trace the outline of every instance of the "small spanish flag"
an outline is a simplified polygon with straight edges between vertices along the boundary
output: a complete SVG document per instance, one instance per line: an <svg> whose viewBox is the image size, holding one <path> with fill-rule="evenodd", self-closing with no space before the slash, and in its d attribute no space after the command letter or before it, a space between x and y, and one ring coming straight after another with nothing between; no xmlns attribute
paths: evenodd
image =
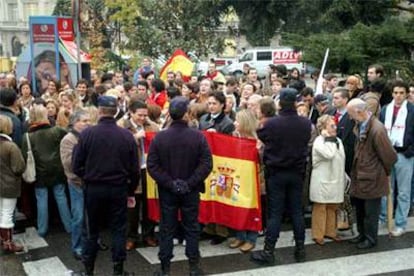
<svg viewBox="0 0 414 276"><path fill-rule="evenodd" d="M194 64L186 54L185 52L178 48L168 60L161 70L160 73L160 78L164 81L168 80L167 79L167 73L171 71L175 73L178 71L182 72L182 76L184 81L188 81L190 78L193 71Z"/></svg>

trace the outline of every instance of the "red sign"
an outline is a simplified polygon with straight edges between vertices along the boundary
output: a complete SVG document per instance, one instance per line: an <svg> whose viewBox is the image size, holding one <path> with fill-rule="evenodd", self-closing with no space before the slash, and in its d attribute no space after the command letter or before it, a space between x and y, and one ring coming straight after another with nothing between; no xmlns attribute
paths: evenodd
<svg viewBox="0 0 414 276"><path fill-rule="evenodd" d="M77 48L76 44L72 41L63 41L63 43L70 54L76 59L77 59ZM85 52L81 50L80 53L81 61L84 62L89 62L91 61L91 57L90 54L86 53Z"/></svg>
<svg viewBox="0 0 414 276"><path fill-rule="evenodd" d="M300 63L301 54L300 52L296 52L292 50L280 50L278 51L274 51L273 54L273 64L283 64Z"/></svg>
<svg viewBox="0 0 414 276"><path fill-rule="evenodd" d="M57 19L58 25L58 34L60 39L67 41L73 41L74 39L73 21L72 20L71 18L59 18Z"/></svg>
<svg viewBox="0 0 414 276"><path fill-rule="evenodd" d="M32 25L33 35L33 43L40 43L44 42L53 43L55 42L54 29L54 25L52 24L34 24Z"/></svg>

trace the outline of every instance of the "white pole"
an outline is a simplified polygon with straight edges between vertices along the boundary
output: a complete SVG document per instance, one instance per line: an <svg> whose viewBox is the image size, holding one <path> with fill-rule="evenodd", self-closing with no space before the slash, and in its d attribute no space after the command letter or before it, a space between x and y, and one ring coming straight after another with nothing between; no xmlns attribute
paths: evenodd
<svg viewBox="0 0 414 276"><path fill-rule="evenodd" d="M317 82L315 96L319 94L323 94L323 85L324 77L323 77L327 61L329 54L329 48L327 48L325 54L322 66L320 72Z"/></svg>
<svg viewBox="0 0 414 276"><path fill-rule="evenodd" d="M78 81L82 78L81 65L81 57L80 53L81 45L81 40L80 25L79 27L80 21L80 1L78 0L76 0L74 1L75 5L75 28L76 36L77 54L78 80Z"/></svg>

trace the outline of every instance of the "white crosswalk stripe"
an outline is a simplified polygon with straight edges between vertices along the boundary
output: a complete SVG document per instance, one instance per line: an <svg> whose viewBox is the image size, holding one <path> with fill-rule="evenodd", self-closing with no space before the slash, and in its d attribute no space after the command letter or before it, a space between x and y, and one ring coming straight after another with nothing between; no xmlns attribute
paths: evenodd
<svg viewBox="0 0 414 276"><path fill-rule="evenodd" d="M30 227L25 229L27 230L23 233L18 234L14 235L14 240L18 242L20 244L24 246L26 252L29 250L40 248L48 246L47 242L41 237L38 235L36 230L34 227Z"/></svg>
<svg viewBox="0 0 414 276"><path fill-rule="evenodd" d="M355 276L364 275L368 275L414 269L414 248L409 248L407 249L395 250L383 252L355 255L351 256L327 259L302 263L283 265L245 271L230 273L217 274L215 275L230 276L257 276L280 275L293 275L297 276L318 275L336 275L334 276L349 275Z"/></svg>
<svg viewBox="0 0 414 276"><path fill-rule="evenodd" d="M233 254L242 254L238 249L232 249L228 248L227 243L219 244L221 245L211 246L208 241L201 241L200 244L200 253L202 257L206 257L221 256ZM136 249L148 262L152 264L156 264L160 263L158 256L158 247L148 247L146 248L140 248ZM280 237L276 245L276 248L282 248L294 246L293 234L292 231L285 231L280 233ZM186 260L185 251L185 247L181 246L174 246L174 256L173 262L179 261ZM407 232L414 232L414 217L409 217L408 220ZM310 229L306 229L306 235L305 243L306 245L313 244L312 238ZM255 250L261 250L264 245L264 238L260 237L257 241ZM386 228L379 228L379 235L388 235L388 232ZM325 242L330 242L330 240L326 240Z"/></svg>
<svg viewBox="0 0 414 276"><path fill-rule="evenodd" d="M24 262L23 264L24 270L28 276L46 276L50 275L57 276L70 276L71 272L63 263L58 257L50 257L52 258L47 258L35 261Z"/></svg>
<svg viewBox="0 0 414 276"><path fill-rule="evenodd" d="M378 252L360 252L354 255L337 257L333 255L323 259L301 263L286 264L263 268L252 267L252 269L220 274L215 275L243 276L254 275L333 275L370 275L374 274L409 270L414 269L414 240L409 248L403 248ZM30 261L23 261L23 268L25 273L30 276L45 276L49 275L66 276L71 275L71 270L65 264L65 257L49 255L51 257ZM32 250L48 250L48 243L42 238L38 236L35 227L28 227L25 233L15 235L15 239L20 243L24 245L26 253ZM228 243L213 246L209 244L209 241L201 241L200 246L201 255L205 259L231 255L237 260L238 256L242 257L240 250L228 248ZM158 255L159 247L147 247L135 249L150 265L159 264ZM280 237L277 244L277 248L286 248L294 246L293 235L292 231L284 231L280 233ZM185 261L185 246L179 245L174 247L174 258L172 262ZM409 217L408 222L407 233L414 232L414 217ZM257 243L255 250L261 250L263 247L264 237L259 237ZM310 229L306 229L306 245L312 244ZM387 229L383 227L379 229L379 235L384 236L388 235ZM215 273L221 271L216 269ZM348 238L352 237L348 234Z"/></svg>

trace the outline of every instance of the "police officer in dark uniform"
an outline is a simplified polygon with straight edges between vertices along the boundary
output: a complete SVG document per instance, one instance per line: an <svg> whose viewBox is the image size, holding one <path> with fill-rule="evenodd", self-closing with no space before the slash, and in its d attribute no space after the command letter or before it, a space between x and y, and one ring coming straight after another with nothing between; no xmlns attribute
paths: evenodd
<svg viewBox="0 0 414 276"><path fill-rule="evenodd" d="M184 231L184 237L186 241L186 248L185 252L190 264L190 275L201 275L199 264L200 255L198 242L200 231L198 220L199 205L200 197L199 193L205 190L204 181L212 170L212 156L206 138L200 131L189 128L187 120L188 100L181 96L177 96L170 102L169 113L173 121L168 129L157 134L151 142L147 159L147 169L158 185L161 218L160 223L160 244L159 258L161 262L161 271L157 271L154 275L168 275L170 271L170 261L173 257L173 239L178 223L178 210L181 210L181 220Z"/></svg>
<svg viewBox="0 0 414 276"><path fill-rule="evenodd" d="M99 120L98 124L85 130L80 134L79 142L74 149L72 163L74 173L82 178L84 185L84 203L85 213L84 220L82 260L84 264L86 275L93 275L94 269L94 264L98 248L97 242L99 229L99 218L102 212L102 207L107 207L112 236L112 259L114 263L113 275L124 275L123 263L126 258L126 249L127 205L132 207L135 203L134 193L139 177L138 149L133 136L128 130L118 127L113 117L117 111L117 102L115 98L108 96L100 96L98 100Z"/></svg>
<svg viewBox="0 0 414 276"><path fill-rule="evenodd" d="M311 134L311 121L306 118L298 116L296 109L297 90L290 88L283 88L280 93L280 107L279 116L269 119L257 132L258 137L264 144L264 157L266 185L267 213L267 228L264 249L260 251L253 252L251 256L252 261L261 265L273 265L275 262L274 251L275 245L279 237L283 213L285 209L285 204L289 208L292 221L295 241L295 249L294 254L296 262L304 262L306 257L304 248L305 234L305 229L302 211L302 206L303 181L306 164L306 157L308 154L308 144Z"/></svg>

